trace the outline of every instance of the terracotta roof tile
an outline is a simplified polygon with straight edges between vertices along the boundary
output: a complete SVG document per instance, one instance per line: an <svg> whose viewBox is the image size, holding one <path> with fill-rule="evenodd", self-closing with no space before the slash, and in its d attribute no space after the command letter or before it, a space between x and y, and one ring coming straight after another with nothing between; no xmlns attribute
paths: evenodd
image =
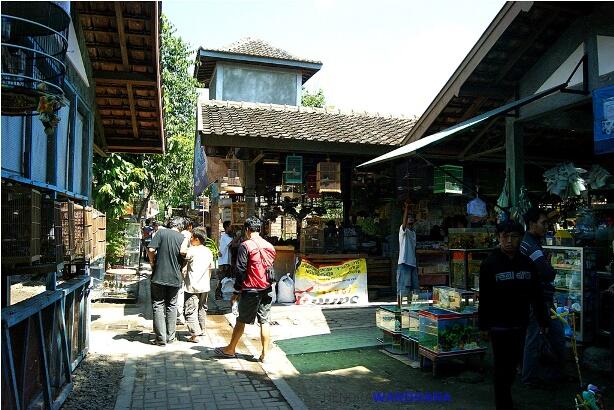
<svg viewBox="0 0 614 410"><path fill-rule="evenodd" d="M343 112L337 110L255 103L209 100L200 102L199 131L205 134L224 135L234 135L254 137L310 140L326 142L338 142L364 144L398 146L416 122L416 118L408 118L376 115L367 113Z"/></svg>
<svg viewBox="0 0 614 410"><path fill-rule="evenodd" d="M256 38L246 37L231 44L225 47L219 48L202 48L206 51L218 51L231 53L280 59L286 60L322 64L321 61L303 58L295 56L282 49L277 48L262 40Z"/></svg>

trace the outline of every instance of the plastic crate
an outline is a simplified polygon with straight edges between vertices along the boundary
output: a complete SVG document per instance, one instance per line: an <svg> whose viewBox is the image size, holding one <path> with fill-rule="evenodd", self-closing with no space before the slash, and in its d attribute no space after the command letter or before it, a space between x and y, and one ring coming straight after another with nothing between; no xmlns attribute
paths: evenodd
<svg viewBox="0 0 614 410"><path fill-rule="evenodd" d="M41 193L33 189L10 186L2 189L1 221L2 231L2 263L30 263L41 259Z"/></svg>
<svg viewBox="0 0 614 410"><path fill-rule="evenodd" d="M433 193L445 193L462 194L463 190L462 182L463 180L463 166L447 165L443 165L434 169L434 182Z"/></svg>

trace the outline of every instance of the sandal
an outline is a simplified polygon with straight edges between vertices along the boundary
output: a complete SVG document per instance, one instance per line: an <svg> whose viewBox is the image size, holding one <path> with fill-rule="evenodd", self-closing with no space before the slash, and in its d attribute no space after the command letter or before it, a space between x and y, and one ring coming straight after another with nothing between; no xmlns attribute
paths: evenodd
<svg viewBox="0 0 614 410"><path fill-rule="evenodd" d="M237 358L237 357L236 353L232 355L224 352L222 347L218 347L213 350L215 355L221 358Z"/></svg>

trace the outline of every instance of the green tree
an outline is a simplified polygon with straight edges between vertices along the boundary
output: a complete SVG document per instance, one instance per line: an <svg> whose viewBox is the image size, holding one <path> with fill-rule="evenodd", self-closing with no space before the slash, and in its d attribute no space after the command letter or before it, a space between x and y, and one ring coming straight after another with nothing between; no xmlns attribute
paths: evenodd
<svg viewBox="0 0 614 410"><path fill-rule="evenodd" d="M322 89L318 89L318 92L312 93L304 87L302 89L301 105L303 106L319 108L324 108L326 103L324 93Z"/></svg>

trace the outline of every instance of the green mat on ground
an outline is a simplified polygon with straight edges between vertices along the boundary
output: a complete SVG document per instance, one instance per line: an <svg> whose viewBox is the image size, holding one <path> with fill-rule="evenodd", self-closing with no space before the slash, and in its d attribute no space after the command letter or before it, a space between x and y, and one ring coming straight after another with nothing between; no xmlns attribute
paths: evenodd
<svg viewBox="0 0 614 410"><path fill-rule="evenodd" d="M283 351L287 355L322 352L370 347L374 347L380 345L376 338L381 337L381 331L376 327L368 327L370 328L343 329L327 334L317 335L276 341L276 343Z"/></svg>

